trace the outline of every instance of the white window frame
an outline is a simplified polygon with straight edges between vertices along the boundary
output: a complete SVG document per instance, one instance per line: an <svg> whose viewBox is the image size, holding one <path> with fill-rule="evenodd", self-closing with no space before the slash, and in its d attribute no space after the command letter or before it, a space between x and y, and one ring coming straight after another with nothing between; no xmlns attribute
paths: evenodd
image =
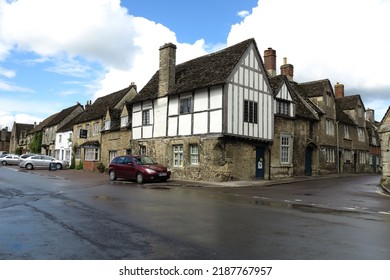
<svg viewBox="0 0 390 280"><path fill-rule="evenodd" d="M176 167L183 167L184 163L184 159L183 146L182 144L177 144L179 145L174 145L172 146L173 154L173 166Z"/></svg>
<svg viewBox="0 0 390 280"><path fill-rule="evenodd" d="M191 165L199 165L199 148L198 144L190 144L190 161Z"/></svg>
<svg viewBox="0 0 390 280"><path fill-rule="evenodd" d="M326 162L329 163L335 163L335 149L333 148L327 148L325 149L326 155Z"/></svg>
<svg viewBox="0 0 390 280"><path fill-rule="evenodd" d="M92 133L95 137L95 135L99 135L100 131L99 126L99 122L95 122L93 125L93 129Z"/></svg>
<svg viewBox="0 0 390 280"><path fill-rule="evenodd" d="M103 129L107 130L110 130L111 126L111 120L106 120L105 123L105 128Z"/></svg>
<svg viewBox="0 0 390 280"><path fill-rule="evenodd" d="M280 139L280 163L283 164L291 164L291 135L281 134Z"/></svg>
<svg viewBox="0 0 390 280"><path fill-rule="evenodd" d="M85 161L99 161L99 148L85 148L84 157Z"/></svg>
<svg viewBox="0 0 390 280"><path fill-rule="evenodd" d="M364 142L365 140L365 136L364 129L362 128L357 128L358 132L358 139L360 142Z"/></svg>
<svg viewBox="0 0 390 280"><path fill-rule="evenodd" d="M148 110L143 110L142 113L142 125L149 125L151 124L150 119L150 109L146 109Z"/></svg>
<svg viewBox="0 0 390 280"><path fill-rule="evenodd" d="M128 122L128 116L124 116L122 117L121 118L121 126L122 128L127 126Z"/></svg>
<svg viewBox="0 0 390 280"><path fill-rule="evenodd" d="M335 132L335 129L333 121L334 120L326 119L326 135L330 136L334 136Z"/></svg>
<svg viewBox="0 0 390 280"><path fill-rule="evenodd" d="M350 139L349 126L345 125L344 126L344 138L346 139Z"/></svg>

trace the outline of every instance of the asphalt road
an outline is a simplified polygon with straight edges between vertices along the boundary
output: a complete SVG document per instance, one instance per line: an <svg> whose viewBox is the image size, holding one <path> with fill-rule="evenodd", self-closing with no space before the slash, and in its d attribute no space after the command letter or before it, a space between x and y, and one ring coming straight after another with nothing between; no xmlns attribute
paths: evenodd
<svg viewBox="0 0 390 280"><path fill-rule="evenodd" d="M140 185L127 182L111 183L103 177L89 178L76 178L67 170L50 173L37 171L31 173L2 167L0 171L0 259L146 259L322 259L390 259L390 197L383 193L378 185L379 176L356 176L300 182L269 186L226 187L204 186L198 183L175 181L165 183Z"/></svg>

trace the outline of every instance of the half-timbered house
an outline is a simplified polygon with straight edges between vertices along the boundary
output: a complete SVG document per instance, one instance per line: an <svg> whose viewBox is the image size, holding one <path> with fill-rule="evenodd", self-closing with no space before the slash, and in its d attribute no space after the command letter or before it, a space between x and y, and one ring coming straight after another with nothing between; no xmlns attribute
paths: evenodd
<svg viewBox="0 0 390 280"><path fill-rule="evenodd" d="M160 47L160 68L134 99L132 124L133 152L146 153L172 168L174 177L204 180L221 181L239 179L268 178L270 169L269 147L273 140L274 128L273 114L274 104L273 95L265 69L254 39L250 39L217 52L176 65L176 46L170 43Z"/></svg>

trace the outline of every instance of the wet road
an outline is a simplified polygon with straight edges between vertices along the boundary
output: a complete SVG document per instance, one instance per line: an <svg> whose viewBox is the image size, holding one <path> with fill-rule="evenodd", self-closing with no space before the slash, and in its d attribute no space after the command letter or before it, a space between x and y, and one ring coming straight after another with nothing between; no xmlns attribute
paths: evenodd
<svg viewBox="0 0 390 280"><path fill-rule="evenodd" d="M183 187L177 182L162 184L146 184L142 186L132 183L61 179L61 177L32 174L0 167L0 259L390 259L390 198L382 193L377 185L379 176L352 177L292 183L267 187L225 188Z"/></svg>

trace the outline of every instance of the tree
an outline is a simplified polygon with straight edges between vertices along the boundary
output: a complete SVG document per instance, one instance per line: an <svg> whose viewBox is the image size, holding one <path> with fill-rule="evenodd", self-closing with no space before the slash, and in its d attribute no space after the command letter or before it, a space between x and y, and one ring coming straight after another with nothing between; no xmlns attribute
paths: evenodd
<svg viewBox="0 0 390 280"><path fill-rule="evenodd" d="M42 132L40 131L34 133L33 139L29 146L32 153L41 153L42 139Z"/></svg>

